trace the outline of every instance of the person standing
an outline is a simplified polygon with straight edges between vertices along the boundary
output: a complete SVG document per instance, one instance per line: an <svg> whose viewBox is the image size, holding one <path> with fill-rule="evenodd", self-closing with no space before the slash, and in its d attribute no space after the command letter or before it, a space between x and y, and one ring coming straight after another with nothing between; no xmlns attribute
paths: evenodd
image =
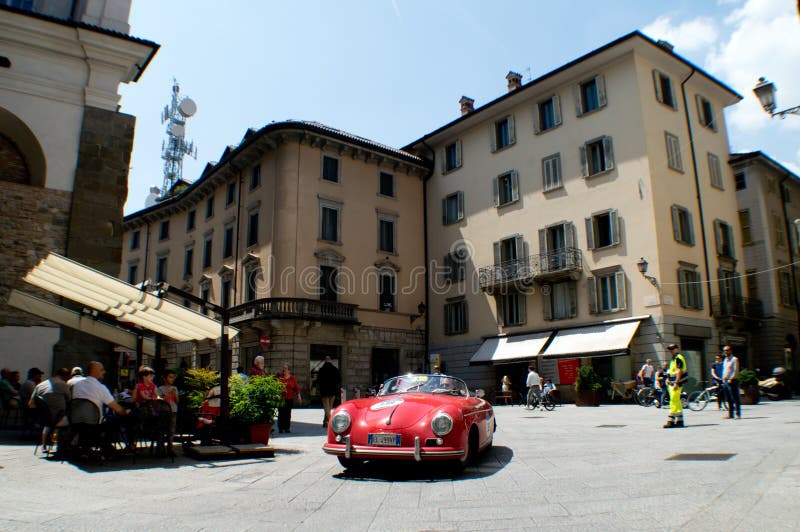
<svg viewBox="0 0 800 532"><path fill-rule="evenodd" d="M250 370L250 376L265 376L264 370L265 360L263 356L259 355L253 359L253 365Z"/></svg>
<svg viewBox="0 0 800 532"><path fill-rule="evenodd" d="M291 412L295 399L299 402L302 401L299 387L295 377L291 373L288 364L283 366L283 369L279 379L285 385L284 397L284 404L278 410L278 427L280 433L290 433L291 419Z"/></svg>
<svg viewBox="0 0 800 532"><path fill-rule="evenodd" d="M168 369L165 374L163 384L157 388L158 396L170 405L170 428L168 446L169 453L173 453L174 436L176 431L176 425L179 395L178 389L174 384L176 377L175 371Z"/></svg>
<svg viewBox="0 0 800 532"><path fill-rule="evenodd" d="M670 400L670 409L668 421L662 428L677 428L684 427L683 414L681 399L681 393L686 374L687 367L685 359L681 353L677 344L670 344L667 348L672 356L668 371L668 389Z"/></svg>
<svg viewBox="0 0 800 532"><path fill-rule="evenodd" d="M722 403L724 399L727 403L727 398L724 389L724 384L722 379L723 371L723 355L718 353L715 357L715 362L711 368L710 373L713 385L717 387L716 394L718 406L718 410L722 410Z"/></svg>
<svg viewBox="0 0 800 532"><path fill-rule="evenodd" d="M540 392L541 379L538 373L536 372L534 364L529 364L529 372L526 380L526 384L528 392L527 397L527 402L531 402L532 397L538 397ZM535 394L532 396L531 394Z"/></svg>
<svg viewBox="0 0 800 532"><path fill-rule="evenodd" d="M653 379L654 369L651 359L647 359L645 364L641 368L638 374L642 381L644 385L649 387L653 386Z"/></svg>
<svg viewBox="0 0 800 532"><path fill-rule="evenodd" d="M657 399L656 408L661 408L662 406L664 394L667 390L668 366L668 362L663 362L661 367L657 371L655 375L655 386Z"/></svg>
<svg viewBox="0 0 800 532"><path fill-rule="evenodd" d="M332 362L330 357L326 356L323 364L318 371L318 381L319 390L324 411L324 416L322 426L327 428L332 408L337 394L340 390L340 372Z"/></svg>
<svg viewBox="0 0 800 532"><path fill-rule="evenodd" d="M738 382L739 366L739 361L737 357L733 355L733 351L731 347L726 345L723 350L725 357L723 364L722 378L729 408L727 417L731 419L735 417L741 419L741 406Z"/></svg>

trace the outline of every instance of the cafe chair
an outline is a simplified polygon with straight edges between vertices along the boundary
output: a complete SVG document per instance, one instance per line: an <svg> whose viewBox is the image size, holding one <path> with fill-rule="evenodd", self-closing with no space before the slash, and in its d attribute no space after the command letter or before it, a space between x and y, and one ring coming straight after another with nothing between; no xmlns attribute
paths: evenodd
<svg viewBox="0 0 800 532"><path fill-rule="evenodd" d="M70 428L66 443L68 449L66 453L60 452L62 459L66 457L96 456L100 458L101 463L105 462L102 420L102 412L96 404L87 399L79 398L71 400L69 408L69 420Z"/></svg>
<svg viewBox="0 0 800 532"><path fill-rule="evenodd" d="M56 412L55 416L42 396L36 396L34 399L35 410L34 415L35 424L41 427L41 435L34 449L34 455L36 455L39 447L41 446L45 454L49 455L51 451L52 438L51 437L59 421L64 417L65 413L63 410Z"/></svg>

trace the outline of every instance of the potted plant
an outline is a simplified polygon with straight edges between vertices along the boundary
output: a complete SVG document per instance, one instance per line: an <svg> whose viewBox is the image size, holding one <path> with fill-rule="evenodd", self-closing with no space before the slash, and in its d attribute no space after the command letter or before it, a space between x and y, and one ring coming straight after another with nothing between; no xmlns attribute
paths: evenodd
<svg viewBox="0 0 800 532"><path fill-rule="evenodd" d="M268 444L269 436L276 414L276 409L283 404L284 385L272 375L262 376L251 376L245 380L240 375L232 375L230 381L230 415L231 421L249 427L250 442Z"/></svg>
<svg viewBox="0 0 800 532"><path fill-rule="evenodd" d="M596 374L592 366L582 366L578 367L575 385L576 393L576 406L598 406L600 399L600 389L602 385L598 381Z"/></svg>
<svg viewBox="0 0 800 532"><path fill-rule="evenodd" d="M739 387L743 395L741 403L750 405L758 404L760 395L758 385L758 379L754 371L744 369L739 372L738 379Z"/></svg>

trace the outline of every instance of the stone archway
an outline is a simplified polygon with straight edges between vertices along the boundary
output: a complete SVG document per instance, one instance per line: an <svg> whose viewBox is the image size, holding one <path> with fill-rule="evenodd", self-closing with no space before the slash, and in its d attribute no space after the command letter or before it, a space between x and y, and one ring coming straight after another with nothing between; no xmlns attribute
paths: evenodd
<svg viewBox="0 0 800 532"><path fill-rule="evenodd" d="M0 180L40 187L44 187L46 180L46 162L42 148L36 137L24 122L8 110L0 107Z"/></svg>

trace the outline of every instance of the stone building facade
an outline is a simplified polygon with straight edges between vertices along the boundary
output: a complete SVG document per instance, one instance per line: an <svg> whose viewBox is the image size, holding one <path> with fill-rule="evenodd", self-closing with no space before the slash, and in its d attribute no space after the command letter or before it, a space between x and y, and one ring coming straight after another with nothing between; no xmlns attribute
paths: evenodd
<svg viewBox="0 0 800 532"><path fill-rule="evenodd" d="M6 304L10 289L22 290L56 303L58 299L23 282L25 273L51 250L108 273L117 273L121 256L122 211L127 194L127 177L134 130L134 117L118 112L119 84L136 81L158 49L157 44L127 35L130 0L89 0L80 4L46 0L26 8L0 6L0 29L4 42L0 72L0 191L0 244L4 251L0 259L0 343L3 353L3 365L23 370L36 365L49 372L55 367L84 363L92 357L111 362L113 346L89 336L63 329L44 319L18 311Z"/></svg>

